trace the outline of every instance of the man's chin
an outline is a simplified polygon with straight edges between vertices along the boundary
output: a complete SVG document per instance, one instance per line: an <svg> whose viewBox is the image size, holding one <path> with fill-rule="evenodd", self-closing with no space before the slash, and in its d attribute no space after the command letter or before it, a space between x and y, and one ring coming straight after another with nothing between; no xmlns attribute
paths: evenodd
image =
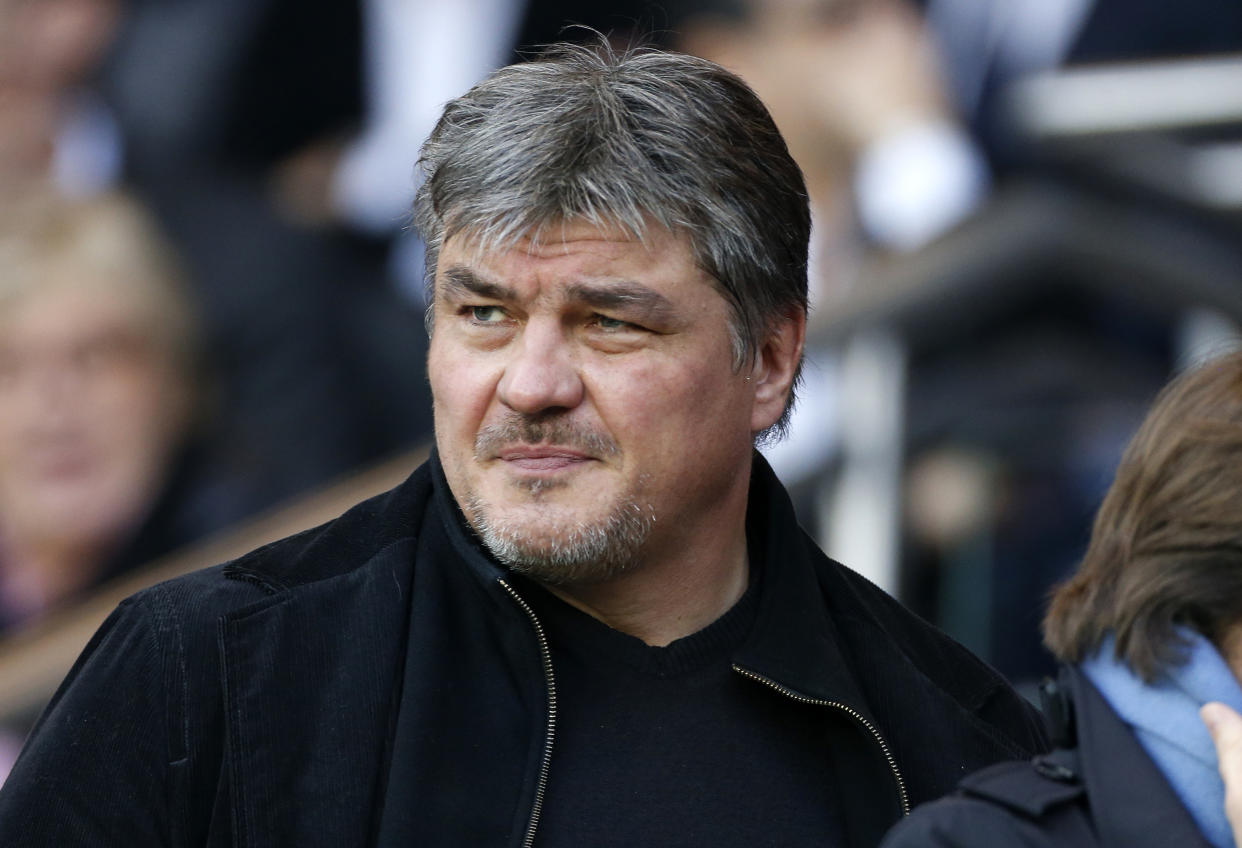
<svg viewBox="0 0 1242 848"><path fill-rule="evenodd" d="M633 568L637 561L636 553L614 549L602 550L568 549L562 545L530 544L515 543L511 540L485 540L485 543L494 556L512 571L547 585L562 587L596 585L609 582Z"/></svg>
<svg viewBox="0 0 1242 848"><path fill-rule="evenodd" d="M613 507L607 502L601 502L602 485L591 486L579 481L551 480L531 478L516 482L506 481L503 485L481 487L482 496L475 496L474 501L492 521L512 526L528 534L539 534L542 528L550 539L562 532L551 528L569 528L597 521Z"/></svg>
<svg viewBox="0 0 1242 848"><path fill-rule="evenodd" d="M489 481L496 495L496 502L517 507L534 500L542 504L559 501L567 505L581 507L585 498L598 493L600 488L608 486L608 481L595 475L598 471L597 465L581 464L552 474L519 473L507 468L497 469L498 474Z"/></svg>
<svg viewBox="0 0 1242 848"><path fill-rule="evenodd" d="M466 505L467 519L486 547L497 560L516 571L543 582L559 585L583 584L604 582L633 567L649 535L655 519L652 508L625 500L602 512L551 504L494 507L473 497Z"/></svg>

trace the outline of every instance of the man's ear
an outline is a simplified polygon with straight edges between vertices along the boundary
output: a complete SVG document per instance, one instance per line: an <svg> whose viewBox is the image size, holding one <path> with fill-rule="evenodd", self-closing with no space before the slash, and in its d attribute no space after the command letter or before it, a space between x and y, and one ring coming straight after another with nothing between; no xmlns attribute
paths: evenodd
<svg viewBox="0 0 1242 848"><path fill-rule="evenodd" d="M766 339L760 348L749 374L754 393L751 426L752 432L758 433L772 426L782 417L802 356L806 330L806 314L801 308L793 307L769 326Z"/></svg>

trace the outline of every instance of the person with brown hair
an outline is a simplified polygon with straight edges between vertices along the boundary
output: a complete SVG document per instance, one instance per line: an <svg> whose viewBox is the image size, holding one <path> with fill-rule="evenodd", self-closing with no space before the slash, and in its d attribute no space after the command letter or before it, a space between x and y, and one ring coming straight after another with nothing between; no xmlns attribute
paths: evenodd
<svg viewBox="0 0 1242 848"><path fill-rule="evenodd" d="M1055 590L1044 624L1045 643L1065 666L1057 683L1045 684L1045 705L1057 749L1028 763L1001 763L966 778L956 794L915 811L888 836L885 847L1047 845L1232 846L1234 842L1224 809L1225 793L1211 736L1198 715L1205 703L1218 702L1242 709L1242 411L1242 353L1216 358L1178 377L1164 389L1129 445L1098 512L1087 552L1076 574Z"/></svg>

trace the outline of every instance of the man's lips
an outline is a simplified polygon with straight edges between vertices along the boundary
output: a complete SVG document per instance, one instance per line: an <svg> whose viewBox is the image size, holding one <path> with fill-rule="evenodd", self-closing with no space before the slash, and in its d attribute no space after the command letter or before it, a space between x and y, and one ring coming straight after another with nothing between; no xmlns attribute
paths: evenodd
<svg viewBox="0 0 1242 848"><path fill-rule="evenodd" d="M497 452L497 458L514 468L526 471L542 472L563 470L595 459L587 453L568 447L541 445L517 445L504 448Z"/></svg>

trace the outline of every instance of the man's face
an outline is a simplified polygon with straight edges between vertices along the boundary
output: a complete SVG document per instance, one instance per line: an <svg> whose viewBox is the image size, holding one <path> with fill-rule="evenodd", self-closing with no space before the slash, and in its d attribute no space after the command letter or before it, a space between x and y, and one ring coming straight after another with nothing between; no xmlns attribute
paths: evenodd
<svg viewBox="0 0 1242 848"><path fill-rule="evenodd" d="M434 325L428 368L434 397L436 440L449 485L473 527L499 558L549 583L599 582L631 566L685 555L710 534L736 531L744 514L753 433L773 422L781 406L757 402L751 368L734 372L728 304L693 260L687 240L655 229L643 244L620 231L579 224L551 227L540 245L524 241L509 249L483 253L466 237L449 238L442 247L435 284Z"/></svg>

